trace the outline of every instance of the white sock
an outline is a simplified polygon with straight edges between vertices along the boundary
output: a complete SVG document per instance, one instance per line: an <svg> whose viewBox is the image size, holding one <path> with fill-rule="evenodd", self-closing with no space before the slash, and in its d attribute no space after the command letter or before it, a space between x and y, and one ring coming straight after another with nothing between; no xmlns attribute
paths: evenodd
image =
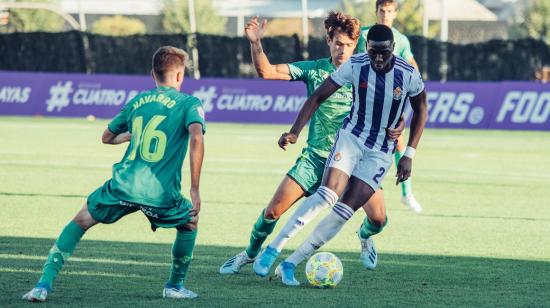
<svg viewBox="0 0 550 308"><path fill-rule="evenodd" d="M352 217L354 212L352 208L340 202L337 202L333 209L316 227L312 233L300 246L297 250L284 260L286 261L297 265L308 258L317 250L336 235L347 221Z"/></svg>
<svg viewBox="0 0 550 308"><path fill-rule="evenodd" d="M292 217L290 218L276 237L269 245L270 247L276 249L279 253L283 249L287 242L309 223L311 221L323 210L332 206L336 203L338 196L335 192L325 186L321 186L315 193L306 199L294 213Z"/></svg>

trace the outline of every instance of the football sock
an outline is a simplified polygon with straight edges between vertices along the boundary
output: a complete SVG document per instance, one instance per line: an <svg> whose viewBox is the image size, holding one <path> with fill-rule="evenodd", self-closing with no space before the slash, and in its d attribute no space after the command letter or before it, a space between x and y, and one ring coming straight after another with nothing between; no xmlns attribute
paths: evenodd
<svg viewBox="0 0 550 308"><path fill-rule="evenodd" d="M251 258L255 258L259 253L263 244L268 236L272 233L278 220L272 220L264 218L265 208L258 218L254 225L251 233L250 242L246 250L247 255Z"/></svg>
<svg viewBox="0 0 550 308"><path fill-rule="evenodd" d="M412 187L411 178L409 177L408 179L400 183L402 196L404 197L412 194ZM403 153L402 153L397 150L396 150L394 154L394 157L396 166L397 166L399 161L403 155Z"/></svg>
<svg viewBox="0 0 550 308"><path fill-rule="evenodd" d="M338 201L330 213L321 221L307 239L301 244L297 250L288 257L285 261L297 265L311 256L314 252L331 239L340 231L343 226L354 214L354 210L348 206Z"/></svg>
<svg viewBox="0 0 550 308"><path fill-rule="evenodd" d="M387 225L388 221L387 216L384 223L382 226L377 226L372 223L368 217L365 217L365 218L362 225L361 225L359 233L360 237L364 239L368 239L371 236L380 233L384 228Z"/></svg>
<svg viewBox="0 0 550 308"><path fill-rule="evenodd" d="M295 212L275 238L269 245L271 247L280 252L286 244L290 238L294 236L312 220L324 209L332 206L336 203L338 196L335 192L325 186L321 186L316 192L305 200Z"/></svg>
<svg viewBox="0 0 550 308"><path fill-rule="evenodd" d="M76 222L70 221L64 228L56 241L50 250L46 261L43 267L43 273L38 282L43 285L48 285L51 290L52 284L60 270L62 269L63 265L73 252L76 246L86 231L80 227Z"/></svg>
<svg viewBox="0 0 550 308"><path fill-rule="evenodd" d="M186 277L193 254L193 251L197 234L197 229L190 231L177 231L176 238L172 247L172 263L169 281L170 284L179 286L183 285L184 281Z"/></svg>

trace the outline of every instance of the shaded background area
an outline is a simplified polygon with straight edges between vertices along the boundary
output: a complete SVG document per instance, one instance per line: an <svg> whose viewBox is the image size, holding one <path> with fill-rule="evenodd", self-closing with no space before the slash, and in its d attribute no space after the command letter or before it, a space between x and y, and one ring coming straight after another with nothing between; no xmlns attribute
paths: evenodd
<svg viewBox="0 0 550 308"><path fill-rule="evenodd" d="M0 70L12 71L106 73L113 74L149 74L151 65L150 60L151 55L160 45L172 45L185 48L196 46L199 52L199 69L203 77L251 78L256 76L251 60L249 43L245 38L204 34L189 37L185 35L167 34L152 34L125 36L109 36L73 31L59 33L49 33L45 32L0 34ZM487 42L467 44L446 43L413 35L410 39L412 49L425 79L437 81L445 78L449 81L491 81L514 80L533 80L535 71L545 65L550 65L550 47L542 41L531 39L509 40L492 40ZM263 46L272 63L284 63L309 59L316 59L329 56L329 51L324 38L311 37L306 51L298 35L268 37L263 39Z"/></svg>

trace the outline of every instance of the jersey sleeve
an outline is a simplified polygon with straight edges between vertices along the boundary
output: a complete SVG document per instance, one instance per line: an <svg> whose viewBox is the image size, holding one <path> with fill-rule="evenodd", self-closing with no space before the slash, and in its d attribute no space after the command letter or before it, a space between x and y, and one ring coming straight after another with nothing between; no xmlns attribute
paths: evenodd
<svg viewBox="0 0 550 308"><path fill-rule="evenodd" d="M357 44L356 49L356 53L361 53L366 52L366 44L367 40L366 39L368 32L369 28L365 27L362 27L361 30Z"/></svg>
<svg viewBox="0 0 550 308"><path fill-rule="evenodd" d="M330 79L337 84L337 85L342 86L348 83L352 83L353 82L352 73L352 64L350 60L349 60L344 63L334 72L330 75Z"/></svg>
<svg viewBox="0 0 550 308"><path fill-rule="evenodd" d="M411 49L410 42L406 36L402 35L401 42L401 49L398 55L408 61L409 61L414 58L414 56Z"/></svg>
<svg viewBox="0 0 550 308"><path fill-rule="evenodd" d="M132 108L131 101L130 102L126 104L118 114L112 119L108 125L108 128L112 133L117 135L128 131L128 124L129 118L128 120L129 113Z"/></svg>
<svg viewBox="0 0 550 308"><path fill-rule="evenodd" d="M185 115L185 127L187 128L192 124L197 123L201 124L203 132L204 134L206 130L205 119L205 114L204 110L202 106L202 102L197 98L192 97L194 98L193 99L192 103L188 108Z"/></svg>
<svg viewBox="0 0 550 308"><path fill-rule="evenodd" d="M424 83L420 74L418 70L415 69L412 74L411 77L410 87L409 91L409 95L410 97L414 97L421 93L424 89Z"/></svg>
<svg viewBox="0 0 550 308"><path fill-rule="evenodd" d="M309 71L315 68L315 62L313 61L301 61L297 62L289 63L288 66L290 74L292 80L296 80L307 81L308 77L308 71Z"/></svg>

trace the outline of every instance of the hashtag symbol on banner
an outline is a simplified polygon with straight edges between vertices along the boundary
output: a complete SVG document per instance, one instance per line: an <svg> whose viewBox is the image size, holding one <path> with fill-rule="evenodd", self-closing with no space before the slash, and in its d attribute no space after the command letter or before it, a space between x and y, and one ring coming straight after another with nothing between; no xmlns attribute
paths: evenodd
<svg viewBox="0 0 550 308"><path fill-rule="evenodd" d="M73 90L71 81L64 82L60 81L58 83L50 88L50 98L46 101L47 107L47 111L50 112L54 111L56 108L58 112L62 109L68 106L70 102L69 95Z"/></svg>

